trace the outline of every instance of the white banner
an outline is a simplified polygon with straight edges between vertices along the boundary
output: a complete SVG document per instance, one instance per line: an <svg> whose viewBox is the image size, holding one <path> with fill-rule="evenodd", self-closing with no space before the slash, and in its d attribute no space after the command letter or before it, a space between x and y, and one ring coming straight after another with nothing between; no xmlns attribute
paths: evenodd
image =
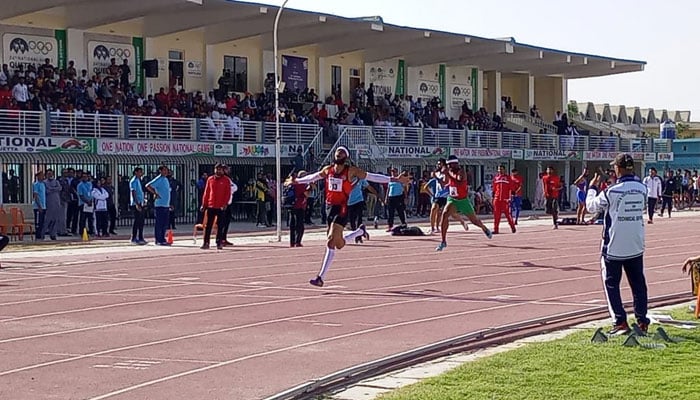
<svg viewBox="0 0 700 400"><path fill-rule="evenodd" d="M236 146L236 157L247 158L274 158L276 155L276 145L272 144L250 144L238 143ZM300 149L303 152L305 148L303 145L295 144L282 144L281 157L290 158L295 157Z"/></svg>
<svg viewBox="0 0 700 400"><path fill-rule="evenodd" d="M135 83L138 72L141 67L136 65L136 60L135 49L133 45L124 43L111 43L105 42L89 41L87 45L88 69L88 74L101 74L103 77L109 75L108 69L111 64L111 59L114 58L117 66L122 65L124 59L128 60L128 64L130 68L130 83Z"/></svg>
<svg viewBox="0 0 700 400"><path fill-rule="evenodd" d="M45 59L49 59L52 66L58 67L58 42L54 37L29 35L10 33L5 33L3 36L3 63L8 65L10 71L14 71L20 65L40 65L45 64Z"/></svg>
<svg viewBox="0 0 700 400"><path fill-rule="evenodd" d="M448 149L442 147L430 146L378 146L378 153L387 158L418 158L441 157L447 157ZM373 153L377 155L377 153L373 148Z"/></svg>
<svg viewBox="0 0 700 400"><path fill-rule="evenodd" d="M657 161L660 162L673 162L674 160L674 153L672 152L667 152L663 153L657 153Z"/></svg>
<svg viewBox="0 0 700 400"><path fill-rule="evenodd" d="M621 152L615 151L584 151L583 154L583 159L587 161L612 161ZM635 161L653 162L657 160L656 153L631 152L633 153L629 153ZM673 157L672 153L658 153L661 154L671 154L671 158Z"/></svg>
<svg viewBox="0 0 700 400"><path fill-rule="evenodd" d="M580 160L581 156L580 152L576 151L550 150L538 150L526 149L524 153L524 159L527 160Z"/></svg>
<svg viewBox="0 0 700 400"><path fill-rule="evenodd" d="M487 159L512 158L512 149L496 149L474 148L450 148L450 154L458 157L458 158L467 160L472 159L480 159L484 160Z"/></svg>
<svg viewBox="0 0 700 400"><path fill-rule="evenodd" d="M408 67L408 94L413 96L414 101L421 99L423 105L427 104L435 97L440 97L439 68L438 64L419 67Z"/></svg>
<svg viewBox="0 0 700 400"><path fill-rule="evenodd" d="M464 67L447 67L446 85L447 99L446 111L448 115L456 119L460 116L464 102L474 111L474 92L477 82L473 82L473 77L472 68Z"/></svg>
<svg viewBox="0 0 700 400"><path fill-rule="evenodd" d="M202 61L191 60L186 62L186 76L191 77L200 78L203 76L202 67Z"/></svg>
<svg viewBox="0 0 700 400"><path fill-rule="evenodd" d="M369 83L373 84L374 96L377 98L384 97L387 93L393 97L396 92L396 88L399 59L392 59L371 63L365 63L365 74L366 84L365 89L369 89Z"/></svg>
<svg viewBox="0 0 700 400"><path fill-rule="evenodd" d="M102 155L133 155L190 156L203 155L212 156L214 148L214 143L205 143L186 141L137 140L102 139L98 139L97 150L97 154Z"/></svg>

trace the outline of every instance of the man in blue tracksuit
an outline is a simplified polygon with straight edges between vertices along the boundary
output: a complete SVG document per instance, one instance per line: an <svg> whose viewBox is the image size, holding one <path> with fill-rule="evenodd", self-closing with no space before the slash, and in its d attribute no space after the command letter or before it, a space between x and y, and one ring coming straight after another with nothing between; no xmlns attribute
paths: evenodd
<svg viewBox="0 0 700 400"><path fill-rule="evenodd" d="M159 175L145 185L147 190L154 195L155 231L154 233L156 245L167 246L166 233L169 221L171 206L170 202L171 198L171 186L168 177L169 169L165 166L159 166Z"/></svg>
<svg viewBox="0 0 700 400"><path fill-rule="evenodd" d="M604 225L601 262L607 300L610 313L614 320L614 327L608 334L615 335L629 334L630 330L620 292L620 285L623 269L626 275L633 294L635 316L641 330L646 333L650 321L647 316L648 298L647 287L643 270L643 255L645 247L645 226L644 221L647 199L647 188L634 173L634 161L630 154L621 153L612 161L618 181L599 193L598 188L601 178L597 173L591 182L586 199L586 207L591 213L604 212Z"/></svg>

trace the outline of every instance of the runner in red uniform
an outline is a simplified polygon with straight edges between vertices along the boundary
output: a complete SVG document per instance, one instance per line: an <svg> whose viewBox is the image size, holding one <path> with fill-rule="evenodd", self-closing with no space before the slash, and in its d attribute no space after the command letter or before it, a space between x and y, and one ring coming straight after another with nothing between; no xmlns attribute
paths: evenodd
<svg viewBox="0 0 700 400"><path fill-rule="evenodd" d="M510 210L511 192L514 190L514 186L508 174L506 174L506 169L504 165L500 165L498 168L498 173L494 178L492 183L493 193L494 221L494 225L493 234L499 234L499 226L501 217L504 213L513 233L516 233L516 229Z"/></svg>
<svg viewBox="0 0 700 400"><path fill-rule="evenodd" d="M559 203L558 204L559 193L562 188L561 180L553 167L549 166L546 171L546 175L542 179L544 193L546 200L546 213L552 215L553 223L553 229L558 229L558 225Z"/></svg>
<svg viewBox="0 0 700 400"><path fill-rule="evenodd" d="M352 182L361 179L382 184L388 183L392 181L398 181L404 184L408 184L408 178L403 176L394 178L379 174L369 173L357 167L345 165L349 158L349 152L347 148L341 146L336 149L333 164L325 167L320 171L297 179L291 178L290 184L296 183L301 184L309 184L322 179L326 179L326 205L328 225L328 234L327 247L322 266L317 277L309 281L312 285L322 287L324 283L324 279L334 257L335 251L343 248L347 242L361 236L370 239L364 224L354 231L343 236L343 231L348 221L347 208L348 199L352 190Z"/></svg>

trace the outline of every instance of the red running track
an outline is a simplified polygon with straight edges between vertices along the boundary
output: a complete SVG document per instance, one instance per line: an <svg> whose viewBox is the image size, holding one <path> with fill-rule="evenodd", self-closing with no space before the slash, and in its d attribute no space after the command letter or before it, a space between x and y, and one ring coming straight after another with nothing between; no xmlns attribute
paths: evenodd
<svg viewBox="0 0 700 400"><path fill-rule="evenodd" d="M600 226L572 226L553 231L547 226L521 227L519 234L502 234L489 241L477 231L451 233L450 246L442 253L434 253L438 238L376 238L363 245L349 245L338 253L324 289L313 288L306 282L316 274L324 251L323 242L308 242L305 248L290 249L278 244L240 246L220 252L178 248L129 253L26 259L3 259L3 265L16 267L0 271L0 399L258 399L335 371L476 330L564 312L589 309L604 304L598 257ZM659 221L648 229L646 268L651 297L688 290L687 278L680 273L680 263L697 249L694 218Z"/></svg>

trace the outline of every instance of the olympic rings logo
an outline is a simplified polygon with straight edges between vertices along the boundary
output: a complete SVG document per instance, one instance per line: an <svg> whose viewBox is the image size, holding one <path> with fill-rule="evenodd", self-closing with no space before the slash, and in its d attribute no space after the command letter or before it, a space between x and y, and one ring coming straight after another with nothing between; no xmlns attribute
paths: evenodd
<svg viewBox="0 0 700 400"><path fill-rule="evenodd" d="M36 41L30 40L28 43L28 48L36 54L48 55L53 49L53 44L50 42Z"/></svg>
<svg viewBox="0 0 700 400"><path fill-rule="evenodd" d="M117 48L110 48L109 50L110 56L120 58L120 59L124 58L128 58L131 56L131 52L129 49Z"/></svg>
<svg viewBox="0 0 700 400"><path fill-rule="evenodd" d="M127 48L113 47L107 48L107 46L100 44L95 47L93 51L93 55L95 59L100 60L106 60L110 58L129 59L132 55L131 50Z"/></svg>

